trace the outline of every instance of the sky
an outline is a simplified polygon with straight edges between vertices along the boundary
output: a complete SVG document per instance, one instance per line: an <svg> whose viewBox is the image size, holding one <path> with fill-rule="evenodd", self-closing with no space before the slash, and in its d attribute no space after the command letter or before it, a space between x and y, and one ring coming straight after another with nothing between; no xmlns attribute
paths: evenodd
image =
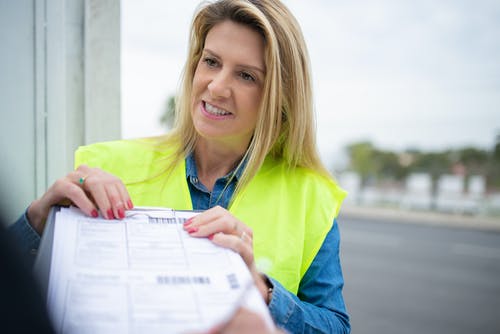
<svg viewBox="0 0 500 334"><path fill-rule="evenodd" d="M500 0L351 0L284 0L294 14L302 28L310 54L317 121L317 136L320 153L327 166L340 170L346 161L344 146L362 140L369 140L380 148L399 151L409 148L425 150L439 150L469 146L492 149L496 135L500 133ZM161 134L166 131L159 122L167 97L175 94L186 55L189 26L198 1L122 0L122 137L131 138Z"/></svg>

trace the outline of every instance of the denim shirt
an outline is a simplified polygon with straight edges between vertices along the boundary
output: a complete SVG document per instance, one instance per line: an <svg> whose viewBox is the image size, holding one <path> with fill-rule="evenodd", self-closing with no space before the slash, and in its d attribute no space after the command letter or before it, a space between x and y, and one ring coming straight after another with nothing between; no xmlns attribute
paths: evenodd
<svg viewBox="0 0 500 334"><path fill-rule="evenodd" d="M332 228L327 235L318 253L300 282L297 295L288 291L277 281L270 276L270 279L274 287L271 299L268 306L272 317L278 326L291 333L350 333L350 326L349 319L342 294L342 289L344 284L339 255L340 243L338 224L335 220ZM205 210L218 205L227 208L242 172L242 168L234 171L217 180L211 193L199 180L194 157L192 153L186 160L186 174L194 210ZM24 253L34 259L41 238L29 223L25 212L10 228L11 234L17 241ZM226 186L227 181L231 182Z"/></svg>
<svg viewBox="0 0 500 334"><path fill-rule="evenodd" d="M344 284L339 255L340 241L340 236L337 222L335 220L332 228L327 235L318 253L300 282L297 296L287 290L277 281L270 276L270 279L274 287L269 306L270 313L277 325L291 333L350 333L350 324L342 294L342 289ZM243 168L233 171L221 178L217 179L211 193L207 189L199 180L193 153L186 160L186 172L193 208L197 210L206 210L217 205L227 208L236 187L238 180L241 176ZM227 181L231 182L226 186Z"/></svg>

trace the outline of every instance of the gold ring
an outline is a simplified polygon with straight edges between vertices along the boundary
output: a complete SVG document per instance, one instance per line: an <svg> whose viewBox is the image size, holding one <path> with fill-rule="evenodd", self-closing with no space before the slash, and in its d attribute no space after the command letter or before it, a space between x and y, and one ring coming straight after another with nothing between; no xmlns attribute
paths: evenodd
<svg viewBox="0 0 500 334"><path fill-rule="evenodd" d="M82 176L84 177L80 177L78 181L80 185L83 185L85 181L85 178L86 180L87 176Z"/></svg>

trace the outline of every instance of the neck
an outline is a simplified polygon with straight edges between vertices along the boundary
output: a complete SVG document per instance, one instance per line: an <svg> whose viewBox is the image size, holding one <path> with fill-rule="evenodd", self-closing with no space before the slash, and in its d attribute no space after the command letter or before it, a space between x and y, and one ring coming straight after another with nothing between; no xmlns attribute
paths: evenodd
<svg viewBox="0 0 500 334"><path fill-rule="evenodd" d="M212 191L214 185L217 179L226 175L237 166L245 154L245 150L225 147L215 144L216 145L211 144L201 139L196 145L194 153L198 175L199 180L203 183L208 190Z"/></svg>

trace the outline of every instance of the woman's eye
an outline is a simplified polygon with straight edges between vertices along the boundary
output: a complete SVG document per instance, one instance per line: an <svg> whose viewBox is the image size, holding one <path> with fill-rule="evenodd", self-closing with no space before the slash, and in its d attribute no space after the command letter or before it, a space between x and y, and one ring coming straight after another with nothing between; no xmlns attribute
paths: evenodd
<svg viewBox="0 0 500 334"><path fill-rule="evenodd" d="M255 78L251 75L245 72L242 72L239 74L242 79L246 81L248 81L255 82Z"/></svg>
<svg viewBox="0 0 500 334"><path fill-rule="evenodd" d="M217 61L215 59L209 58L205 58L204 61L209 67L213 67L217 66Z"/></svg>

